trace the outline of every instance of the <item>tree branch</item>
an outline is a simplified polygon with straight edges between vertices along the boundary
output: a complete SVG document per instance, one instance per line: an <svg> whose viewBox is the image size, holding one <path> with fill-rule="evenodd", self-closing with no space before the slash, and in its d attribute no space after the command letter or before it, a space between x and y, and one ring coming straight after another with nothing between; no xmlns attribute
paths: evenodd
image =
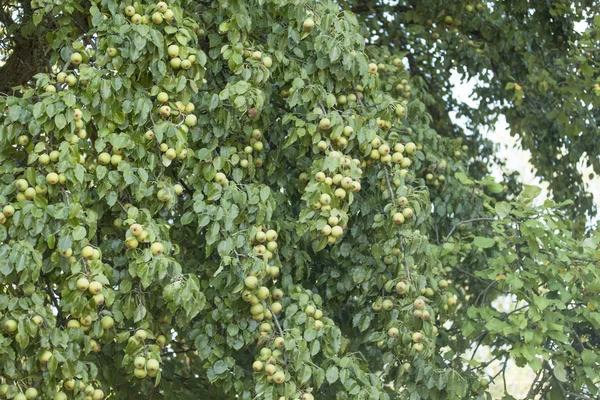
<svg viewBox="0 0 600 400"><path fill-rule="evenodd" d="M485 221L493 221L496 219L492 218L476 218L468 220L462 221L454 225L440 246L440 247L444 247L445 242L446 244L452 234L455 230L455 229L461 225L474 222Z"/></svg>

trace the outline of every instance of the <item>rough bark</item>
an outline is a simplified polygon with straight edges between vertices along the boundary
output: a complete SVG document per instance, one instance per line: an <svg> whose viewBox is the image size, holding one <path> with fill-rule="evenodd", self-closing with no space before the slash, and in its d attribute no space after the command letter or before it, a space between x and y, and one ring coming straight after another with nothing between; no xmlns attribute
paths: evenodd
<svg viewBox="0 0 600 400"><path fill-rule="evenodd" d="M12 94L12 88L21 85L25 85L36 73L48 71L49 66L50 54L49 49L43 38L36 37L26 38L21 37L16 41L12 51L5 63L0 69L0 92L10 94Z"/></svg>
<svg viewBox="0 0 600 400"><path fill-rule="evenodd" d="M11 51L4 63L0 68L0 93L14 94L12 88L16 86L26 85L35 74L47 72L51 69L50 62L53 50L46 40L46 31L59 29L55 22L51 19L44 19L35 29L30 29L33 24L33 11L30 0L22 0L18 5L18 20L14 20L10 12L5 12L0 7L0 24L7 28L18 26L18 29L5 29L12 32L11 36L3 39L9 42ZM73 32L80 34L86 32L89 28L86 14L76 11L72 16L73 27L79 28ZM85 10L90 5L86 0L80 3Z"/></svg>

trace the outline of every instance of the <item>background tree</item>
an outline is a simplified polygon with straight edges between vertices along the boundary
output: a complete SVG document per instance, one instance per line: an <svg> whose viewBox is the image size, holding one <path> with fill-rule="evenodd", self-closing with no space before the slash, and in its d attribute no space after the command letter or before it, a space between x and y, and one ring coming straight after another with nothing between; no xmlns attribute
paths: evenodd
<svg viewBox="0 0 600 400"><path fill-rule="evenodd" d="M3 88L0 136L0 317L1 396L11 399L193 398L338 399L440 399L489 398L488 384L505 376L484 376L485 365L463 357L465 351L489 345L494 359L530 365L538 374L530 394L549 399L570 398L591 399L598 396L599 324L598 236L576 239L563 215L573 203L531 205L541 190L527 185L519 195L485 175L491 149L483 140L471 139L451 126L438 89L428 88L420 69L429 61L408 56L408 71L395 38L366 48L362 22L335 2L122 2L106 0L88 3L42 1L6 4L1 14L8 49L2 69ZM514 296L516 306L509 312L500 312L489 304L498 295ZM35 41L39 53L22 51L23 42ZM30 57L29 72L17 67ZM492 115L481 110L477 125ZM426 44L408 36L413 47Z"/></svg>
<svg viewBox="0 0 600 400"><path fill-rule="evenodd" d="M582 229L587 215L596 214L592 198L587 194L577 165L583 155L588 157L584 160L597 174L599 170L595 137L598 133L598 27L597 5L594 1L475 2L453 1L408 1L393 3L382 1L352 1L340 3L354 11L366 25L365 36L370 44L390 46L407 56L414 84L432 96L425 101L434 120L433 127L442 135L452 137L464 136L473 143L471 156L485 160L489 154L479 132L485 128L493 130L500 114L505 117L512 135L518 135L523 148L530 151L537 175L549 182L553 194L558 200L575 199L569 213ZM452 95L452 71L463 79L472 79L475 87L472 95L479 105L474 108L456 102ZM468 133L461 132L451 121L448 111L457 111L468 118Z"/></svg>

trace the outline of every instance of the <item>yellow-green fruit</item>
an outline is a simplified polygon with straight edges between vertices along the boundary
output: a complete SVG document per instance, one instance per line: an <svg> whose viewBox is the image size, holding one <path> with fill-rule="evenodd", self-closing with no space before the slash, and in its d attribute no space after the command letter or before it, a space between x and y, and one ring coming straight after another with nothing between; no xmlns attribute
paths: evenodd
<svg viewBox="0 0 600 400"><path fill-rule="evenodd" d="M25 397L29 400L33 400L37 398L38 394L38 392L36 388L31 387L27 389L25 393ZM16 397L15 398L16 400Z"/></svg>
<svg viewBox="0 0 600 400"><path fill-rule="evenodd" d="M282 307L281 303L277 302L275 302L271 304L271 310L272 310L274 314L278 314L281 312L282 308Z"/></svg>
<svg viewBox="0 0 600 400"><path fill-rule="evenodd" d="M42 353L42 354L39 358L40 363L45 364L53 357L53 354L49 351L47 350Z"/></svg>
<svg viewBox="0 0 600 400"><path fill-rule="evenodd" d="M89 284L88 291L93 295L101 293L102 289L102 283L101 283L97 281L93 281Z"/></svg>
<svg viewBox="0 0 600 400"><path fill-rule="evenodd" d="M252 365L253 370L256 372L260 372L263 368L263 363L261 361L257 360Z"/></svg>
<svg viewBox="0 0 600 400"><path fill-rule="evenodd" d="M144 367L146 364L146 358L141 356L139 356L135 358L134 362L134 366L137 368L144 368Z"/></svg>
<svg viewBox="0 0 600 400"><path fill-rule="evenodd" d="M321 119L318 126L319 126L319 129L323 130L327 130L329 129L331 125L331 120L330 122L329 118L325 118Z"/></svg>
<svg viewBox="0 0 600 400"><path fill-rule="evenodd" d="M166 103L169 101L169 97L167 93L163 92L159 92L157 96L157 100L161 103Z"/></svg>
<svg viewBox="0 0 600 400"><path fill-rule="evenodd" d="M164 251L164 247L161 242L156 242L151 245L151 251L153 255L161 255Z"/></svg>
<svg viewBox="0 0 600 400"><path fill-rule="evenodd" d="M75 383L76 383L74 379L70 379L70 380L65 381L63 385L66 390L72 391L75 387Z"/></svg>
<svg viewBox="0 0 600 400"><path fill-rule="evenodd" d="M94 253L94 249L90 246L86 246L82 249L81 253L82 257L83 257L86 259L90 259L93 257Z"/></svg>
<svg viewBox="0 0 600 400"><path fill-rule="evenodd" d="M249 288L250 289L255 289L258 285L258 281L257 277L253 276L249 276L244 279L245 286Z"/></svg>
<svg viewBox="0 0 600 400"><path fill-rule="evenodd" d="M79 65L82 61L82 59L83 59L81 54L77 52L71 54L70 59L71 63L75 65Z"/></svg>
<svg viewBox="0 0 600 400"><path fill-rule="evenodd" d="M161 13L160 12L156 12L152 15L152 19L153 23L157 24L161 24L162 23L164 19Z"/></svg>
<svg viewBox="0 0 600 400"><path fill-rule="evenodd" d="M12 333L16 331L18 326L17 322L15 320L9 319L4 324L4 328L6 332Z"/></svg>
<svg viewBox="0 0 600 400"><path fill-rule="evenodd" d="M179 57L175 57L170 60L170 65L175 69L179 69L181 66L182 61Z"/></svg>
<svg viewBox="0 0 600 400"><path fill-rule="evenodd" d="M269 241L273 241L277 240L277 233L275 230L269 229L266 233L266 240Z"/></svg>
<svg viewBox="0 0 600 400"><path fill-rule="evenodd" d="M168 55L172 58L178 57L179 55L180 49L178 45L173 44L169 46L168 45L167 51Z"/></svg>
<svg viewBox="0 0 600 400"><path fill-rule="evenodd" d="M343 233L343 228L339 226L334 226L336 227L332 227L331 237L336 238L342 235Z"/></svg>
<svg viewBox="0 0 600 400"><path fill-rule="evenodd" d="M156 339L156 343L159 347L163 347L167 344L167 340L165 336L163 335L159 335Z"/></svg>
<svg viewBox="0 0 600 400"><path fill-rule="evenodd" d="M196 116L192 114L188 114L185 119L185 124L188 126L195 126L197 122L197 118Z"/></svg>
<svg viewBox="0 0 600 400"><path fill-rule="evenodd" d="M159 370L160 366L159 362L157 360L153 359L149 359L146 364L146 368L148 371L149 372L155 372Z"/></svg>
<svg viewBox="0 0 600 400"><path fill-rule="evenodd" d="M256 295L260 300L265 300L269 295L270 294L268 288L263 286L264 287L260 287L257 292Z"/></svg>
<svg viewBox="0 0 600 400"><path fill-rule="evenodd" d="M146 377L147 376L147 372L145 369L141 368L135 368L134 370L134 374L136 378L142 379Z"/></svg>
<svg viewBox="0 0 600 400"><path fill-rule="evenodd" d="M103 316L101 320L101 324L103 329L109 329L113 327L114 325L114 320L112 317L108 316Z"/></svg>
<svg viewBox="0 0 600 400"><path fill-rule="evenodd" d="M303 23L303 30L307 32L311 31L313 28L315 24L314 20L311 18L307 18Z"/></svg>
<svg viewBox="0 0 600 400"><path fill-rule="evenodd" d="M82 316L79 320L79 322L84 331L87 331L92 322L92 319L89 315L85 317Z"/></svg>
<svg viewBox="0 0 600 400"><path fill-rule="evenodd" d="M273 376L273 381L278 384L280 384L284 383L285 379L285 374L281 371L277 371Z"/></svg>
<svg viewBox="0 0 600 400"><path fill-rule="evenodd" d="M137 330L134 336L137 341L141 342L145 341L147 337L147 333L145 330L141 329Z"/></svg>
<svg viewBox="0 0 600 400"><path fill-rule="evenodd" d="M88 290L90 284L89 280L84 277L77 279L76 286L77 290L84 292L84 291Z"/></svg>

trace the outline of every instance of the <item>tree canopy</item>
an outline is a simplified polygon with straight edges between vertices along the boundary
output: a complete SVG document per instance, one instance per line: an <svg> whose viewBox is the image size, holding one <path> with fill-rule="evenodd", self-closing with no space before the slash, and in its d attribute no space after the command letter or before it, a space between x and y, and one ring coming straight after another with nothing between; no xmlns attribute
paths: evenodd
<svg viewBox="0 0 600 400"><path fill-rule="evenodd" d="M592 166L596 174L600 169L597 158L598 110L600 102L598 81L598 9L595 1L519 1L484 3L466 3L462 1L418 1L409 0L392 3L385 1L361 1L342 3L356 13L368 28L364 30L369 44L389 46L407 55L415 85L431 95L426 104L435 121L432 127L445 136L464 136L450 120L447 112L456 111L468 118L468 140L472 142L472 157L489 156L479 133L484 127L493 130L499 116L504 116L513 135L518 135L523 148L532 152L531 161L540 177L548 181L553 194L559 200L573 199L576 203L570 207L570 215L583 226L587 214L594 215L596 210L591 197L587 194L577 167L579 162ZM453 84L450 78L452 71L476 84L472 97L479 103L475 109L458 103L452 97Z"/></svg>
<svg viewBox="0 0 600 400"><path fill-rule="evenodd" d="M0 398L17 399L235 399L490 399L489 384L506 381L505 375L487 376L484 368L495 360L530 366L537 374L529 395L547 399L594 399L600 392L599 235L581 228L592 208L575 165L584 151L596 169L597 44L600 20L593 15L593 2L529 3L286 1L167 1L12 1L0 7L0 34L3 62L0 72ZM512 175L497 183L488 173L495 149L477 132L493 123L503 114L532 156L540 176L550 181L555 200L539 201L540 187L521 185ZM473 94L481 101L477 110L455 103L449 78L452 70L480 80ZM450 113L457 110L469 119L469 133L452 123ZM489 346L493 358L481 363L470 355L482 346ZM513 307L505 312L491 305L499 296L512 300Z"/></svg>

